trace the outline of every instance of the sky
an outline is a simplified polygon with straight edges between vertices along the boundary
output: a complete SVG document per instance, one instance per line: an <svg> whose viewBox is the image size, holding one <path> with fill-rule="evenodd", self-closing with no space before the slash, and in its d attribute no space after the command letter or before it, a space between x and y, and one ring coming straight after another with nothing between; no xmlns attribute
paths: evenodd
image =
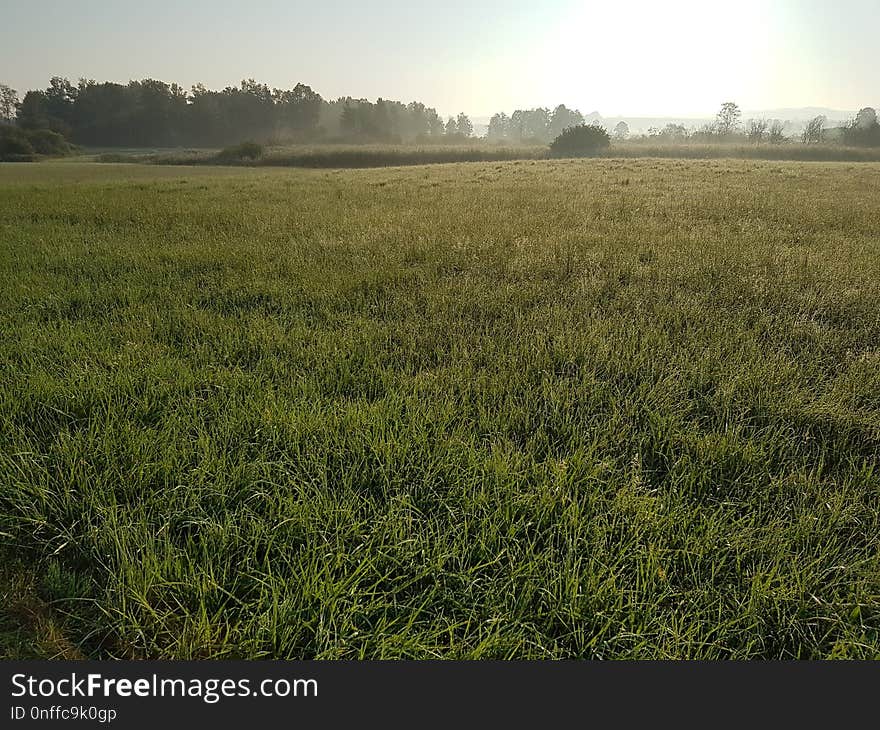
<svg viewBox="0 0 880 730"><path fill-rule="evenodd" d="M251 77L272 87L289 88L302 81L326 98L345 96L422 101L445 115L463 111L476 117L558 103L607 116L711 117L723 101L735 101L744 109L820 106L849 110L880 105L880 0L633 0L625 3L566 0L438 0L428 3L405 0L329 0L305 2L298 0L152 0L0 0L0 81L21 91L46 87L51 76L119 81L149 78L219 89Z"/></svg>

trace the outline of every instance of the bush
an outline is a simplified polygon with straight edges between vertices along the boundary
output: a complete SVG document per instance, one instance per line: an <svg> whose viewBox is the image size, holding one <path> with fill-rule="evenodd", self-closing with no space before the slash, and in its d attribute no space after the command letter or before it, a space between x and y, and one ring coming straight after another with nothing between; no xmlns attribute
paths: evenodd
<svg viewBox="0 0 880 730"><path fill-rule="evenodd" d="M39 155L44 156L64 156L70 154L74 149L63 136L55 132L43 129L31 130L9 125L0 125L0 161L31 161Z"/></svg>
<svg viewBox="0 0 880 730"><path fill-rule="evenodd" d="M243 142L241 144L226 148L216 155L216 160L223 162L231 162L254 161L260 159L264 153L263 147L259 144L252 142Z"/></svg>
<svg viewBox="0 0 880 730"><path fill-rule="evenodd" d="M574 157L589 156L597 154L610 145L610 136L604 128L595 124L582 124L565 129L550 145L552 155L560 157Z"/></svg>
<svg viewBox="0 0 880 730"><path fill-rule="evenodd" d="M9 161L16 161L20 160L24 157L29 157L34 155L35 151L24 131L12 126L4 125L0 127L0 160Z"/></svg>
<svg viewBox="0 0 880 730"><path fill-rule="evenodd" d="M28 132L28 139L35 152L42 155L53 156L62 156L70 154L71 150L71 146L64 137L56 132L46 129L34 130Z"/></svg>

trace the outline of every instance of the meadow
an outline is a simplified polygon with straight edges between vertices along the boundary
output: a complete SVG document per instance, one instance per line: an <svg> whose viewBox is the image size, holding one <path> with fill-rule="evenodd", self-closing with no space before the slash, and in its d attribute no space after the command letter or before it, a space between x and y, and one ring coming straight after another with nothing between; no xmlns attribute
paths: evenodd
<svg viewBox="0 0 880 730"><path fill-rule="evenodd" d="M879 658L880 650L880 165L739 160L594 159L490 162L354 170L52 163L0 167L0 655L11 657L254 658L699 658L704 659Z"/></svg>

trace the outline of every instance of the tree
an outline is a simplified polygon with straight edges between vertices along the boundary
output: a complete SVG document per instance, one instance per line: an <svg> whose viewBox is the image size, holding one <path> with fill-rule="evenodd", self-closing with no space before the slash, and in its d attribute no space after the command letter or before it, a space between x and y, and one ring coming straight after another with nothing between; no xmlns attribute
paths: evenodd
<svg viewBox="0 0 880 730"><path fill-rule="evenodd" d="M876 110L870 107L865 107L858 112L855 119L855 125L858 129L865 130L870 129L878 124L878 118Z"/></svg>
<svg viewBox="0 0 880 730"><path fill-rule="evenodd" d="M748 122L747 136L749 141L754 144L758 144L764 141L769 125L768 121L765 119L753 119Z"/></svg>
<svg viewBox="0 0 880 730"><path fill-rule="evenodd" d="M845 144L861 146L880 146L880 125L876 110L870 107L866 107L859 111L855 118L844 127L843 138Z"/></svg>
<svg viewBox="0 0 880 730"><path fill-rule="evenodd" d="M630 134L630 130L628 124L624 121L620 121L615 127L613 132L613 136L616 141L623 141L627 139Z"/></svg>
<svg viewBox="0 0 880 730"><path fill-rule="evenodd" d="M488 127L487 136L488 141L500 141L504 140L508 137L509 129L509 117L504 113L497 113L491 117Z"/></svg>
<svg viewBox="0 0 880 730"><path fill-rule="evenodd" d="M567 129L584 123L584 115L580 113L577 109L570 109L564 104L559 104L548 117L547 124L547 128L545 132L547 139L555 139Z"/></svg>
<svg viewBox="0 0 880 730"><path fill-rule="evenodd" d="M462 112L457 116L456 125L456 132L459 136L467 138L473 136L473 124L467 115Z"/></svg>
<svg viewBox="0 0 880 730"><path fill-rule="evenodd" d="M446 136L455 136L457 133L457 124L456 119L450 116L447 121L445 127L445 132Z"/></svg>
<svg viewBox="0 0 880 730"><path fill-rule="evenodd" d="M573 110L567 108L564 104L559 104L553 111L549 118L549 123L547 133L548 139L554 139L566 129L584 123L584 118L581 112L577 109Z"/></svg>
<svg viewBox="0 0 880 730"><path fill-rule="evenodd" d="M716 127L719 135L724 136L732 134L738 130L742 114L739 106L733 102L725 102L716 116Z"/></svg>
<svg viewBox="0 0 880 730"><path fill-rule="evenodd" d="M679 143L687 141L689 133L686 127L680 124L668 123L658 135L665 140L670 142Z"/></svg>
<svg viewBox="0 0 880 730"><path fill-rule="evenodd" d="M551 117L549 109L545 108L537 108L524 112L523 119L522 138L545 143L549 142L552 138L550 135L550 123Z"/></svg>
<svg viewBox="0 0 880 730"><path fill-rule="evenodd" d="M16 90L5 84L0 84L0 123L12 124L15 120L18 103L18 95Z"/></svg>
<svg viewBox="0 0 880 730"><path fill-rule="evenodd" d="M18 108L18 122L19 126L29 129L43 129L49 127L48 115L46 98L44 92L31 90L26 93Z"/></svg>
<svg viewBox="0 0 880 730"><path fill-rule="evenodd" d="M779 120L775 120L770 126L768 134L768 141L772 144L780 144L786 141L785 130L785 125Z"/></svg>
<svg viewBox="0 0 880 730"><path fill-rule="evenodd" d="M431 108L429 118L429 136L436 138L442 137L445 132L445 126L443 120L435 110Z"/></svg>
<svg viewBox="0 0 880 730"><path fill-rule="evenodd" d="M577 157L593 155L608 147L610 143L610 137L605 129L597 124L583 124L565 129L559 136L554 139L550 146L551 151L555 156L566 157Z"/></svg>
<svg viewBox="0 0 880 730"><path fill-rule="evenodd" d="M810 120L807 124L802 134L802 142L805 144L823 143L825 132L826 117L820 115Z"/></svg>

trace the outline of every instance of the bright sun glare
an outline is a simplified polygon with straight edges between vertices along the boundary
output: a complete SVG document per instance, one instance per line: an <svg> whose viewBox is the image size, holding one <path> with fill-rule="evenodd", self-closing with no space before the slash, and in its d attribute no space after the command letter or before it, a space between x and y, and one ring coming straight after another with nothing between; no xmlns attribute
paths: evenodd
<svg viewBox="0 0 880 730"><path fill-rule="evenodd" d="M542 70L532 69L533 82L549 100L571 98L573 90L578 96L576 103L590 109L601 103L604 114L633 113L639 110L652 110L656 113L701 114L716 108L720 101L730 98L743 98L759 85L761 74L768 64L770 52L769 29L772 11L756 0L742 0L734 13L729 7L697 0L680 0L661 4L639 0L624 7L603 3L575 3L544 39Z"/></svg>

